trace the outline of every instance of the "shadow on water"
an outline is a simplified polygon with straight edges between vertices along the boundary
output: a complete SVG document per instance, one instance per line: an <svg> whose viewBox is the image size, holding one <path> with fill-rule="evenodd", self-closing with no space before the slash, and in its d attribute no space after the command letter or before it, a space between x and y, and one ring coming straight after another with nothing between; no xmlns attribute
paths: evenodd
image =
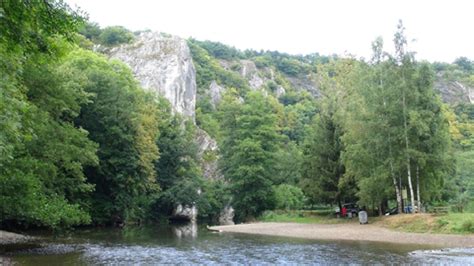
<svg viewBox="0 0 474 266"><path fill-rule="evenodd" d="M283 264L287 263L306 264L348 263L363 264L384 263L431 263L464 264L474 263L474 249L447 249L435 250L427 246L351 241L319 241L281 237L262 236L243 234L210 232L203 226L192 223L181 224L128 227L124 229L110 228L101 228L81 229L64 236L54 238L43 234L42 243L2 247L0 256L6 256L22 265L93 265L116 264L124 265L133 264L225 264Z"/></svg>

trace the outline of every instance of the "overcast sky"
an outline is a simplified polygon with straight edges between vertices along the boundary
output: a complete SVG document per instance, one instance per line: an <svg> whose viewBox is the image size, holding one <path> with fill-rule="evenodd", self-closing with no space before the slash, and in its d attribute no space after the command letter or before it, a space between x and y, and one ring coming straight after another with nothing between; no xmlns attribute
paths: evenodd
<svg viewBox="0 0 474 266"><path fill-rule="evenodd" d="M391 51L393 35L399 18L403 20L408 38L415 41L410 44L410 49L416 51L418 59L451 62L457 57L464 56L474 59L474 1L464 0L431 1L427 0L396 0L392 1L374 0L328 0L324 1L296 0L145 0L65 0L73 7L78 7L89 14L90 21L98 22L101 26L121 25L132 30L149 29L185 37L193 37L200 40L218 41L241 49L274 50L295 54L305 54L318 52L322 54L336 54L343 55L348 53L361 57L370 57L372 41L378 36L383 36L387 50Z"/></svg>

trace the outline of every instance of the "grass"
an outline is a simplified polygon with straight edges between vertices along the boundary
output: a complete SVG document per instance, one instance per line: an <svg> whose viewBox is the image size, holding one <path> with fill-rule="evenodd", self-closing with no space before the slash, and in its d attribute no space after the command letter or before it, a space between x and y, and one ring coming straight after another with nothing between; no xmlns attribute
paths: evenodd
<svg viewBox="0 0 474 266"><path fill-rule="evenodd" d="M375 223L388 228L406 232L431 233L463 234L470 234L474 233L474 213L449 213L444 215L422 214L418 214L410 215L406 214L402 215L397 215L377 218Z"/></svg>
<svg viewBox="0 0 474 266"><path fill-rule="evenodd" d="M352 222L359 221L356 219L338 219L334 217L332 211L323 210L319 211L311 211L295 210L291 211L281 210L277 210L275 211L266 211L259 219L259 221L268 222L283 222L304 223L327 224L331 224Z"/></svg>
<svg viewBox="0 0 474 266"><path fill-rule="evenodd" d="M474 213L450 213L442 215L422 214L406 214L389 216L373 217L369 217L369 222L376 225L399 231L407 232L428 233L459 234L474 234ZM344 218L336 219L331 211L324 210L320 211L304 211L300 210L292 211L276 210L278 211L266 211L259 219L259 221L266 222L286 222L312 224L329 224L352 223L359 223L357 218L350 219Z"/></svg>

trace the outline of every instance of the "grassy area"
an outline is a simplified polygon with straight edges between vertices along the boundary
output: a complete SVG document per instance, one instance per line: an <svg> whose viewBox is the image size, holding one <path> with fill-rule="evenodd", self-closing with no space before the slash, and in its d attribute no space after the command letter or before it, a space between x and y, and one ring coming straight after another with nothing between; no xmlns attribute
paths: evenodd
<svg viewBox="0 0 474 266"><path fill-rule="evenodd" d="M337 219L331 211L322 210L320 211L305 211L299 210L291 211L278 210L274 211L266 211L259 219L259 221L268 222L283 222L306 223L331 224L340 223L355 222L359 221L355 218L351 219Z"/></svg>
<svg viewBox="0 0 474 266"><path fill-rule="evenodd" d="M376 218L374 223L391 229L393 229L408 232L433 233L463 234L474 233L474 213L451 213L442 215L422 214L407 215L409 214L391 216Z"/></svg>
<svg viewBox="0 0 474 266"><path fill-rule="evenodd" d="M461 234L470 234L474 233L474 213L451 213L442 215L424 214L406 214L389 216L375 217L369 217L369 223L392 229L407 232L430 233ZM325 224L348 223L358 223L358 218L349 219L345 218L336 219L331 211L281 211L266 211L259 219L259 221L266 222L285 222L304 223Z"/></svg>

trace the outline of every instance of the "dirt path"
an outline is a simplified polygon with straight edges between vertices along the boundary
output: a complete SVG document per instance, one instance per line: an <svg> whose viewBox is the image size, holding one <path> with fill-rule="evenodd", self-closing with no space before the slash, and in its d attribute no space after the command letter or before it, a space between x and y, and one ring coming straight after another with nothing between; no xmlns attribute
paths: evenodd
<svg viewBox="0 0 474 266"><path fill-rule="evenodd" d="M444 247L474 247L474 234L461 236L461 235L433 234L407 233L394 231L374 225L344 224L309 224L287 223L254 223L250 224L244 224L225 226L215 226L210 228L225 232L229 232L255 234L277 236L293 237L309 239L330 240L346 240L365 241L386 242L404 244L417 244L430 245Z"/></svg>

